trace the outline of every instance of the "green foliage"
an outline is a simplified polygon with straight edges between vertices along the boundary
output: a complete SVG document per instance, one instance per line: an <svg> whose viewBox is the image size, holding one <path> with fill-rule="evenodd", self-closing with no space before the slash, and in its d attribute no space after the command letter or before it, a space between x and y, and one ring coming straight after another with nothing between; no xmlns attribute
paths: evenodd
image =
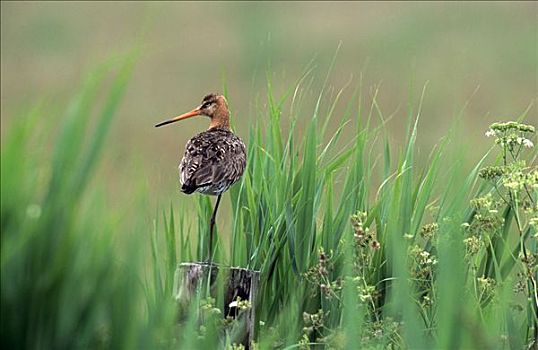
<svg viewBox="0 0 538 350"><path fill-rule="evenodd" d="M143 291L139 282L142 257L138 252L140 242L135 240L122 242L121 249L116 246L114 216L105 210L102 196L96 192L90 193L86 190L95 172L95 167L104 144L104 140L132 70L134 54L104 65L89 75L80 91L68 107L49 162L44 139L40 132L46 126L42 120L55 124L59 122L46 116L44 107L40 106L15 121L2 148L1 205L1 329L2 347L16 349L129 348L153 344L153 323L147 323L148 315L139 307ZM99 112L95 106L105 86L110 87ZM94 130L88 134L89 118L95 118ZM111 78L106 86L104 80L107 76Z"/></svg>
<svg viewBox="0 0 538 350"><path fill-rule="evenodd" d="M537 184L536 153L532 153L534 127L514 122L493 124L486 136L495 136L500 152L493 165L485 166L487 155L470 171L460 167L461 152L450 153L450 138L432 151L424 168L417 165L415 143L419 136L421 107L409 109L409 136L406 144L396 149L383 131L385 119L374 95L365 102L360 87L348 102L341 101L342 91L334 92L325 85L312 99L312 86L317 86L307 71L294 88L276 97L269 81L266 107L259 111L258 124L251 127L248 138L248 166L242 181L230 190L231 218L230 242L223 239L223 215L219 216L220 234L215 260L221 264L246 267L261 271L261 283L257 302L258 338L254 348L303 349L321 347L340 349L373 348L521 348L531 346L537 331ZM172 293L176 263L206 259L207 234L211 203L207 197L200 197L196 209L167 210L150 225L137 218L127 239L119 239L116 215L104 209L102 195L87 190L99 180L93 178L104 140L128 78L133 57L92 72L68 110L50 157L41 144L39 126L45 109L38 107L13 124L2 147L1 253L2 307L1 339L3 347L56 349L87 348L214 348L241 349L234 341L237 322L223 317L222 300L200 293L178 325ZM101 113L93 111L110 68L117 68ZM241 312L251 309L254 301L235 300ZM355 128L353 140L341 138L343 128ZM347 112L338 118L333 113L339 103L345 103ZM188 219L196 210L197 220ZM375 128L376 117L383 122Z"/></svg>

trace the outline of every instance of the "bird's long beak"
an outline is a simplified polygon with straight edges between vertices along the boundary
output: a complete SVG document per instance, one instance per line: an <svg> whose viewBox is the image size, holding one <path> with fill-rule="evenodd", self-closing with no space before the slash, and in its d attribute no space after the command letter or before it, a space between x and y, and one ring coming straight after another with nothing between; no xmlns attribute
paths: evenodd
<svg viewBox="0 0 538 350"><path fill-rule="evenodd" d="M191 111L178 116L155 125L155 127L159 127L165 125L189 118L200 115L201 111L201 110L199 106Z"/></svg>

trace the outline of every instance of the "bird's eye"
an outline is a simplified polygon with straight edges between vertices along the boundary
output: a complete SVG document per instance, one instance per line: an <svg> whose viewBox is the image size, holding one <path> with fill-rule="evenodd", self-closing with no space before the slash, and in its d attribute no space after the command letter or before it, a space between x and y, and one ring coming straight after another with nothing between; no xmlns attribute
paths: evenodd
<svg viewBox="0 0 538 350"><path fill-rule="evenodd" d="M210 102L204 102L202 105L202 109L205 109L210 107L212 103Z"/></svg>

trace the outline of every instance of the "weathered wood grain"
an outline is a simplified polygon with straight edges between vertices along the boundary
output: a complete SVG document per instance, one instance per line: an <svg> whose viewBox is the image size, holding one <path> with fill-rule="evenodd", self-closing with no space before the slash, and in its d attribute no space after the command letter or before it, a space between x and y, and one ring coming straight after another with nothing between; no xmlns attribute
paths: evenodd
<svg viewBox="0 0 538 350"><path fill-rule="evenodd" d="M231 317L237 321L233 329L232 337L236 343L240 343L249 348L251 343L255 338L257 326L256 317L256 301L259 284L259 272L237 267L222 267L215 264L210 265L206 263L180 263L177 268L175 273L173 293L175 299L178 303L180 323L185 315L193 298L207 291L208 283L211 297L217 299L218 288L216 283L220 277L224 283L221 291L224 302L224 318ZM236 306L237 300L250 301L250 308L242 311ZM210 273L212 278L207 280Z"/></svg>

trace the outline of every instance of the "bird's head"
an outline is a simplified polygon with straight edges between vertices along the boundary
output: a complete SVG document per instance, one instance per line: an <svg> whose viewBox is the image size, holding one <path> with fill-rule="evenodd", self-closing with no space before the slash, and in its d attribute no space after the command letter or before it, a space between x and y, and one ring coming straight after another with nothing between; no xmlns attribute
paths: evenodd
<svg viewBox="0 0 538 350"><path fill-rule="evenodd" d="M158 127L196 116L208 116L211 120L209 129L217 127L225 128L229 128L229 112L227 102L223 95L211 93L205 96L199 106L188 112L155 125L155 127Z"/></svg>

